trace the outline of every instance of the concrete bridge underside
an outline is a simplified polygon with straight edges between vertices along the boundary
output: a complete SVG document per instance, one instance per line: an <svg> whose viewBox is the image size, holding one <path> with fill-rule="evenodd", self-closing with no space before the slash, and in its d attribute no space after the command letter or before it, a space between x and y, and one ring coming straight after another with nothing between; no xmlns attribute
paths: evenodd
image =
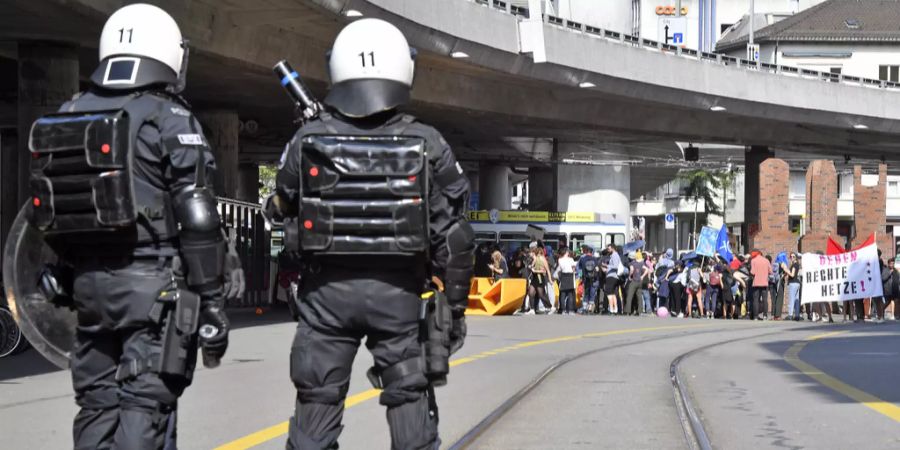
<svg viewBox="0 0 900 450"><path fill-rule="evenodd" d="M176 18L193 48L187 96L199 111L231 110L243 121L259 123L258 129L246 127L240 133L240 161L274 162L294 128L292 108L269 70L276 61L287 58L298 68L316 93L323 96L327 81L324 55L351 10L388 20L400 27L420 53L411 112L440 128L464 162L545 167L568 159L604 161L631 166L630 197L634 198L670 178L682 156L674 141L764 146L794 153L841 158L899 160L900 154L900 90L865 87L786 76L692 58L664 49L653 49L547 23L540 24L547 62L535 63L532 53L523 52L522 18L471 0L154 0ZM0 16L0 82L0 114L0 128L16 128L16 94L5 87L16 86L16 61L22 45L39 40L77 48L79 82L83 86L96 63L96 40L106 16L124 3L116 0L9 0ZM702 156L743 162L743 150ZM452 52L465 52L467 59L450 58ZM585 81L594 86L580 88Z"/></svg>

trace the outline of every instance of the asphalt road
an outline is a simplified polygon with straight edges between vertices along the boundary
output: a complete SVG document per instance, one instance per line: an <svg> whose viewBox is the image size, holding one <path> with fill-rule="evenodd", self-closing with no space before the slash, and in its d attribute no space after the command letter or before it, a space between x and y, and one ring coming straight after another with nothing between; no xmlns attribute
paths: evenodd
<svg viewBox="0 0 900 450"><path fill-rule="evenodd" d="M472 448L687 448L675 407L668 367L675 357L691 350L734 339L745 339L704 350L683 360L680 370L715 448L900 448L900 415L891 417L900 400L897 384L900 371L900 324L860 324L848 326L800 323L641 318L530 316L526 317L470 318L467 345L456 355L448 386L437 390L441 416L441 434L445 448L456 441L503 402L559 360L593 350L599 350L560 367L477 439ZM288 357L294 326L283 313L271 312L259 317L246 313L233 314L239 328L233 332L229 352L220 369L198 369L194 382L180 402L179 447L184 449L237 448L284 448L284 422L291 415L295 394L288 375ZM0 361L0 448L17 449L71 448L70 424L76 410L67 371L56 370L31 351ZM355 363L341 448L390 448L384 411L363 375L372 359L363 348ZM787 361L784 354L794 347L798 359L833 376L844 390L848 385L884 402L863 398L870 406L814 379ZM845 332L810 341L803 339L837 331Z"/></svg>

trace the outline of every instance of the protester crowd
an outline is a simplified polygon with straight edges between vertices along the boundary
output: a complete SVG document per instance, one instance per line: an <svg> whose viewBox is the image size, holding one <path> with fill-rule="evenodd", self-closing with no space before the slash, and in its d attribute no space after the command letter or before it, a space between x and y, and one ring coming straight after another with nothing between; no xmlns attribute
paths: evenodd
<svg viewBox="0 0 900 450"><path fill-rule="evenodd" d="M721 256L705 257L690 253L676 256L672 249L658 254L637 250L623 254L622 249L611 244L599 251L586 244L575 250L565 247L554 250L538 240L506 256L497 245L481 244L476 255L476 276L526 279L526 297L518 314L647 315L682 318L817 321L833 323L836 315L844 321L869 321L900 320L900 314L895 314L900 298L900 275L892 259L879 259L884 296L870 299L841 302L820 302L802 305L800 300L803 287L800 254L783 252L773 257L755 250L748 254L733 256L730 263Z"/></svg>

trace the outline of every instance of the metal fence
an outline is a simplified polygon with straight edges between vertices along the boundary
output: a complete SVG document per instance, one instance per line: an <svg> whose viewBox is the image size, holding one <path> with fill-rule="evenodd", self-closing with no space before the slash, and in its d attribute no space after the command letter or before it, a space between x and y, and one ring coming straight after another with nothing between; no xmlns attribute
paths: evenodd
<svg viewBox="0 0 900 450"><path fill-rule="evenodd" d="M220 217L225 225L228 236L234 243L245 273L247 285L245 294L243 298L229 303L228 307L252 307L268 305L270 301L270 268L272 263L270 249L271 242L270 233L267 228L259 205L225 198L218 198Z"/></svg>

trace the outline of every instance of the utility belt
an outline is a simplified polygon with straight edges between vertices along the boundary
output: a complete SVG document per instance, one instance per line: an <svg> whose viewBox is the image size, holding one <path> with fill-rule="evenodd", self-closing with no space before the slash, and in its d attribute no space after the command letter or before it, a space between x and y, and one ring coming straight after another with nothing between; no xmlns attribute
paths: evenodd
<svg viewBox="0 0 900 450"><path fill-rule="evenodd" d="M117 371L116 378L119 381L135 377L140 374L149 372L167 376L180 377L190 381L196 364L200 307L200 296L188 289L183 278L177 277L173 288L162 291L148 314L149 321L161 328L162 351L143 360L123 360Z"/></svg>

